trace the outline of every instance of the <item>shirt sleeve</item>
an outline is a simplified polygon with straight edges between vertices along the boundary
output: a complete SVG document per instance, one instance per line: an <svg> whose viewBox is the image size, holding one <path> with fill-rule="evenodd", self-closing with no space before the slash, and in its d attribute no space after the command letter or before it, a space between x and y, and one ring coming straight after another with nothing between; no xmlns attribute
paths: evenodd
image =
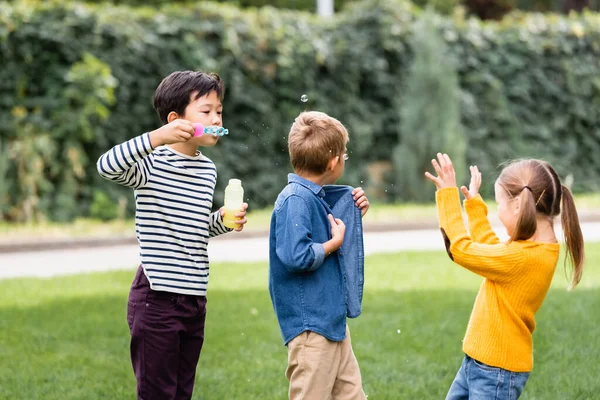
<svg viewBox="0 0 600 400"><path fill-rule="evenodd" d="M323 263L325 256L324 248L322 244L313 242L312 235L312 226L309 209L304 200L298 196L290 196L285 201L281 208L276 211L276 254L282 262L290 271L294 272L313 271L320 267Z"/></svg>
<svg viewBox="0 0 600 400"><path fill-rule="evenodd" d="M487 206L480 195L464 201L465 210L468 218L469 227L469 231L473 240L478 243L496 244L501 242L493 230L490 224L487 216L488 212Z"/></svg>
<svg viewBox="0 0 600 400"><path fill-rule="evenodd" d="M148 132L119 145L115 146L100 157L97 163L97 169L100 175L104 178L129 187L136 189L140 188L147 184L153 168L153 159L152 154L153 150Z"/></svg>
<svg viewBox="0 0 600 400"><path fill-rule="evenodd" d="M231 232L233 229L224 226L222 217L219 210L217 210L210 215L209 220L209 238L215 237L225 233Z"/></svg>
<svg viewBox="0 0 600 400"><path fill-rule="evenodd" d="M475 273L491 280L500 282L512 280L518 273L520 268L523 264L523 256L521 247L515 242L490 244L482 243L476 243L468 234L463 221L458 190L457 188L446 188L437 191L436 200L440 225L446 244L447 251L454 262Z"/></svg>

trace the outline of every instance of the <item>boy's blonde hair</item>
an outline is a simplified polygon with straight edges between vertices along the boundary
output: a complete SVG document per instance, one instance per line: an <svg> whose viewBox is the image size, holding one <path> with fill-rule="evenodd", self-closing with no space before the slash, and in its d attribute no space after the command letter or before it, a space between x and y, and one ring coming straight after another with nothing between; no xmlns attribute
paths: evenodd
<svg viewBox="0 0 600 400"><path fill-rule="evenodd" d="M307 172L317 174L321 174L325 172L328 164L331 159L337 156L343 156L346 150L346 144L348 141L348 133L346 129L340 121L324 113L315 111L301 113L295 120L290 130L288 140L288 146L291 164L296 172Z"/></svg>

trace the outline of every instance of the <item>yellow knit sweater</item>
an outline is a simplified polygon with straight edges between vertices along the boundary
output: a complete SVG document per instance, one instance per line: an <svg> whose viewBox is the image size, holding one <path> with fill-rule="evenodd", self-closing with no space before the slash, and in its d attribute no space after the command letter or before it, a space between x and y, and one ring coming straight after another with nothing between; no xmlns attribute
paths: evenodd
<svg viewBox="0 0 600 400"><path fill-rule="evenodd" d="M529 241L516 241L509 243L501 243L491 228L487 216L487 207L480 196L465 201L465 209L468 217L470 236L467 232L462 217L459 193L457 188L446 188L437 191L436 196L440 226L447 236L446 243L448 252L456 263L485 278L477 295L463 343L463 351L472 358L489 365L515 372L530 372L533 366L533 353L532 334L535 328L535 314L540 307L550 287L559 255L560 245L553 243L544 243Z"/></svg>

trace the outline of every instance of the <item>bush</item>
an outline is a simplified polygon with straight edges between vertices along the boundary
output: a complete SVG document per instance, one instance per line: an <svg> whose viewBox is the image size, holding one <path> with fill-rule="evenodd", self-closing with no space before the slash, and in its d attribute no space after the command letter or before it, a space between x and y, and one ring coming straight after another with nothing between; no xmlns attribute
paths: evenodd
<svg viewBox="0 0 600 400"><path fill-rule="evenodd" d="M97 190L99 191L94 191L93 196L92 202L90 206L90 217L104 221L112 220L118 218L118 209L115 202L110 199L108 195L105 192Z"/></svg>
<svg viewBox="0 0 600 400"><path fill-rule="evenodd" d="M8 166L4 168L5 183L3 218L15 220L53 219L66 220L89 213L94 191L101 190L112 200L131 195L130 190L103 180L95 171L95 160L112 145L160 126L151 106L152 94L162 78L174 70L201 69L220 72L226 83L224 124L231 134L206 152L217 164L219 176L214 205L219 206L228 178L242 178L251 208L269 206L286 182L289 166L286 137L295 116L305 109L319 109L341 120L350 130L350 160L342 183L370 187L369 165L391 161L393 149L413 132L402 131L403 121L397 105L412 102L404 91L415 51L412 42L413 23L420 13L409 3L399 1L367 0L352 4L328 21L309 14L270 8L241 10L232 6L207 3L134 8L104 4L94 5L57 1L0 3L0 138L8 152ZM514 14L498 23L436 17L435 24L456 64L461 96L460 121L469 142L467 164L477 164L484 174L488 194L499 164L509 158L524 156L542 157L553 163L563 175L573 174L575 190L599 189L600 163L596 158L600 145L600 64L600 16L590 13L571 17ZM396 178L390 175L384 184L391 186ZM390 193L379 200L396 200ZM309 97L306 103L299 100L304 93Z"/></svg>
<svg viewBox="0 0 600 400"><path fill-rule="evenodd" d="M8 212L9 196L11 189L10 185L11 183L8 178L9 158L8 150L7 146L0 137L0 222L4 217L4 215Z"/></svg>
<svg viewBox="0 0 600 400"><path fill-rule="evenodd" d="M414 60L408 72L405 94L399 108L400 113L399 142L394 152L395 179L397 184L395 188L398 199L426 201L431 199L431 184L424 176L423 171L432 171L431 160L437 152L451 154L459 182L465 176L466 164L466 137L460 125L460 98L457 73L454 66L455 62L451 57L441 36L437 30L435 22L436 16L429 10L416 22L411 42L411 48L420 50L414 55Z"/></svg>
<svg viewBox="0 0 600 400"><path fill-rule="evenodd" d="M210 0L217 3L228 3L234 6L245 8L252 8L268 6L283 9L287 9L314 12L316 9L316 0ZM109 3L117 5L138 6L162 6L168 4L176 3L182 5L192 6L198 1L186 0L180 0L176 1L168 0L85 0L86 3ZM361 0L334 0L334 7L336 11L340 11L347 3L359 1Z"/></svg>

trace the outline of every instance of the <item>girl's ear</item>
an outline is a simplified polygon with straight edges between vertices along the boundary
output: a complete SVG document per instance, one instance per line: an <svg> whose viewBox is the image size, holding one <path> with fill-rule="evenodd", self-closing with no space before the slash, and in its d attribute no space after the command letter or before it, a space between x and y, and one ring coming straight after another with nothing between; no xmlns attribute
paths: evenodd
<svg viewBox="0 0 600 400"><path fill-rule="evenodd" d="M332 170L333 171L337 165L339 161L340 157L341 156L336 156L329 160L328 165L328 170Z"/></svg>
<svg viewBox="0 0 600 400"><path fill-rule="evenodd" d="M173 111L172 111L168 114L167 118L167 122L170 123L179 117L177 113Z"/></svg>

